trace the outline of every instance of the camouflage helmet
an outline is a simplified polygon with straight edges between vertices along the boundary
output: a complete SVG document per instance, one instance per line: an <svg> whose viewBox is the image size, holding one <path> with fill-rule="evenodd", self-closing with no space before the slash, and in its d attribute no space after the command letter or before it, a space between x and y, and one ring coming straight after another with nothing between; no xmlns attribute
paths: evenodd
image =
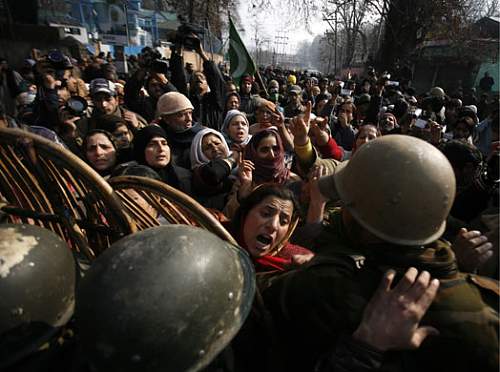
<svg viewBox="0 0 500 372"><path fill-rule="evenodd" d="M128 236L117 242L96 259L88 271L77 292L76 320L84 350L94 368L99 371L198 371L208 364L231 340L240 328L250 310L255 289L254 273L251 261L245 252L203 229L184 225L166 225L153 228Z"/></svg>
<svg viewBox="0 0 500 372"><path fill-rule="evenodd" d="M55 234L49 230L37 226L17 224L1 224L0 230L0 370L37 351L39 347L53 339L61 326L65 325L73 314L76 273L73 255L67 245Z"/></svg>
<svg viewBox="0 0 500 372"><path fill-rule="evenodd" d="M335 174L320 179L320 190L327 196L340 198L344 205L360 225L384 241L400 245L425 245L435 240L441 236L446 226L446 219L453 203L456 189L454 173L449 161L437 148L422 140L407 135L387 135L369 142L358 149L350 161L342 163L335 170Z"/></svg>

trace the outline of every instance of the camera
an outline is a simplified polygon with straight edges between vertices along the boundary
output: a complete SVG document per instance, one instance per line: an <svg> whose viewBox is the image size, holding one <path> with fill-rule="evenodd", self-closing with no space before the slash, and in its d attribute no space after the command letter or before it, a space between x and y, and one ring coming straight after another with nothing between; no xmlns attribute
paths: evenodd
<svg viewBox="0 0 500 372"><path fill-rule="evenodd" d="M141 59L143 67L151 70L152 72L165 74L168 73L168 61L164 60L160 52L154 49L149 47L144 47L141 52Z"/></svg>
<svg viewBox="0 0 500 372"><path fill-rule="evenodd" d="M178 27L176 35L176 43L181 45L185 48L191 50L196 50L197 46L200 42L199 38L203 37L205 30L201 26L191 23L184 23ZM193 34L196 36L194 38Z"/></svg>
<svg viewBox="0 0 500 372"><path fill-rule="evenodd" d="M78 96L71 96L66 103L65 108L74 116L82 116L84 115L88 105L87 101L82 97Z"/></svg>
<svg viewBox="0 0 500 372"><path fill-rule="evenodd" d="M40 68L46 72L44 73L52 74L56 80L61 80L61 85L63 88L66 84L66 79L64 79L65 71L74 68L69 58L60 51L58 50L53 50L48 53L48 55L41 61Z"/></svg>
<svg viewBox="0 0 500 372"><path fill-rule="evenodd" d="M495 153L486 164L482 165L479 176L479 181L484 185L490 188L498 189L500 181L500 153Z"/></svg>

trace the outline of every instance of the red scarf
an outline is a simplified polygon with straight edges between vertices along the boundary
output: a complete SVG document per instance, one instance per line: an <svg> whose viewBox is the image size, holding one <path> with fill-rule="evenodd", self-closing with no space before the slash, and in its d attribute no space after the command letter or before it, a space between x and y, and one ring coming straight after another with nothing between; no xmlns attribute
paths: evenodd
<svg viewBox="0 0 500 372"><path fill-rule="evenodd" d="M245 150L244 158L253 162L255 167L253 174L254 181L258 184L269 182L280 184L284 184L288 179L290 174L289 169L285 166L284 155L284 148L279 133L272 129L264 129L253 135ZM279 149L277 155L272 160L260 158L257 153L257 146L263 138L268 136L271 132L275 137Z"/></svg>
<svg viewBox="0 0 500 372"><path fill-rule="evenodd" d="M306 248L286 242L282 249L275 255L266 255L259 257L253 257L251 256L256 272L279 271L285 271L289 270L292 263L292 257L295 255L311 254L313 252ZM243 240L243 235L241 230L237 234L231 233L241 247L248 251L247 247ZM221 223L222 225L230 231L231 226L229 221Z"/></svg>

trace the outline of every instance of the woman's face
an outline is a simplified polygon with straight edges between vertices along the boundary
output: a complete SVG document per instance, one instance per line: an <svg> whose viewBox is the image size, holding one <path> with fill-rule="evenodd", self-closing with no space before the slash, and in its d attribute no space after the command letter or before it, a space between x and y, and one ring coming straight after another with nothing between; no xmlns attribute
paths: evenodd
<svg viewBox="0 0 500 372"><path fill-rule="evenodd" d="M233 95L229 97L226 103L226 109L228 110L239 109L240 105L240 103L238 97L234 95Z"/></svg>
<svg viewBox="0 0 500 372"><path fill-rule="evenodd" d="M126 124L124 124L116 127L115 131L111 134L116 138L116 141L118 148L125 148L129 147L132 141L132 137L133 137L131 132L128 128Z"/></svg>
<svg viewBox="0 0 500 372"><path fill-rule="evenodd" d="M251 209L245 219L243 226L243 241L252 257L260 257L269 253L286 235L292 221L293 209L293 205L292 201L279 198L275 196L268 196L258 204Z"/></svg>
<svg viewBox="0 0 500 372"><path fill-rule="evenodd" d="M279 145L278 147L276 136L272 134L262 139L257 146L257 155L260 159L273 160L278 156L279 150Z"/></svg>
<svg viewBox="0 0 500 372"><path fill-rule="evenodd" d="M356 140L355 147L357 149L366 143L377 138L378 134L376 128L372 126L362 126L359 130L359 134Z"/></svg>
<svg viewBox="0 0 500 372"><path fill-rule="evenodd" d="M105 134L101 133L96 133L88 138L86 147L85 151L86 153L86 157L92 168L100 172L110 169L115 165L116 161L116 150L111 141Z"/></svg>
<svg viewBox="0 0 500 372"><path fill-rule="evenodd" d="M231 121L228 127L228 133L231 139L237 143L243 142L248 136L249 127L247 123L241 115L236 115Z"/></svg>
<svg viewBox="0 0 500 372"><path fill-rule="evenodd" d="M148 143L145 149L145 160L148 165L153 168L162 168L168 165L170 161L170 149L167 141L165 138L157 136L152 138Z"/></svg>
<svg viewBox="0 0 500 372"><path fill-rule="evenodd" d="M272 120L272 112L266 108L264 107L260 107L262 108L257 108L255 113L256 117L256 122L262 124L270 124Z"/></svg>
<svg viewBox="0 0 500 372"><path fill-rule="evenodd" d="M217 135L213 134L208 134L203 137L201 147L202 145L202 151L205 156L210 160L225 158L229 156L223 143Z"/></svg>

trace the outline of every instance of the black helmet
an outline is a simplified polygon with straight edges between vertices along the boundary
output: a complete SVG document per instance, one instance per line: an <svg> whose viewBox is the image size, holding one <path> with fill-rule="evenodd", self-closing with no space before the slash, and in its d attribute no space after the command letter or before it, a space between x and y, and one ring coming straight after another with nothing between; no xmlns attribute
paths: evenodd
<svg viewBox="0 0 500 372"><path fill-rule="evenodd" d="M74 305L75 275L75 261L69 248L58 236L49 230L37 226L16 224L17 225L3 224L0 227L0 370L20 360L24 357L37 351L40 346L53 338L60 327L67 323L73 313Z"/></svg>
<svg viewBox="0 0 500 372"><path fill-rule="evenodd" d="M250 260L246 253L205 230L185 225L169 225L151 228L124 238L114 244L97 258L82 281L77 294L76 319L85 353L97 371L198 371L212 361L217 354L230 342L243 323L251 307L255 288L254 271Z"/></svg>

